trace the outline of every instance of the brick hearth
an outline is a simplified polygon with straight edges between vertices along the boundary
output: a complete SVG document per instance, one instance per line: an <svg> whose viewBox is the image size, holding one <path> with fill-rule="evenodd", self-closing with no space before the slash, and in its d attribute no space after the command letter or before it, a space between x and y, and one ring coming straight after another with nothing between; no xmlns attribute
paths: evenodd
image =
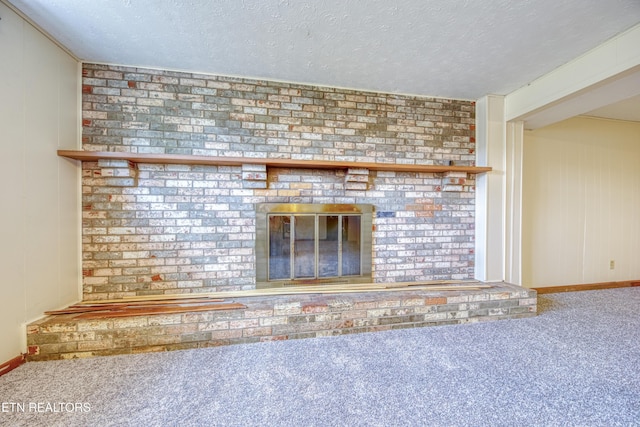
<svg viewBox="0 0 640 427"><path fill-rule="evenodd" d="M73 315L50 316L28 325L28 361L37 361L187 349L275 340L295 339L389 330L402 328L457 324L535 316L537 309L536 291L505 283L488 283L492 286L488 289L457 291L428 291L422 290L313 295L291 295L272 297L250 297L233 299L245 305L246 309L178 314L164 314L95 320L74 319Z"/></svg>

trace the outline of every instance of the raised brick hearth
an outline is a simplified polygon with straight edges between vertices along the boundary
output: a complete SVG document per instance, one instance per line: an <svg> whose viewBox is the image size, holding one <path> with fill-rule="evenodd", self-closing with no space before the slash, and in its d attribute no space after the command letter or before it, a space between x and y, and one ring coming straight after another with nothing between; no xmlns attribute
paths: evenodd
<svg viewBox="0 0 640 427"><path fill-rule="evenodd" d="M256 212L266 204L327 205L362 205L371 211L371 218L356 226L338 216L342 238L332 235L333 242L357 242L355 230L362 230L358 241L370 243L360 248L361 281L379 283L471 280L475 275L475 170L460 171L408 170L404 166L475 166L475 103L471 101L417 97L128 67L84 63L82 94L82 150L150 155L248 159L246 164L140 162L102 157L82 162L82 211L83 301L182 294L253 290L262 279L260 264L269 254L256 243L258 233L267 221ZM88 320L68 315L49 316L28 326L28 360L45 360L183 349L272 340L290 339L533 316L536 312L536 292L499 282L488 289L443 292L420 290L233 298L247 307L233 310L148 315ZM352 277L350 250L339 250L337 274L316 268L315 277ZM324 228L325 216L314 222L314 236L329 235ZM282 245L296 248L282 219ZM314 237L316 258L321 255L320 237ZM306 271L288 278L306 278L312 274ZM312 228L298 225L299 236ZM267 166L273 160L294 162ZM348 168L331 166L346 161Z"/></svg>
<svg viewBox="0 0 640 427"><path fill-rule="evenodd" d="M28 325L28 360L37 361L187 349L275 340L309 338L404 328L468 323L535 316L537 309L536 291L504 283L490 283L491 287L479 290L451 291L428 291L422 290L336 294L236 298L235 301L246 305L246 309L179 314L154 315L95 320L78 320L72 315L60 315L47 317Z"/></svg>

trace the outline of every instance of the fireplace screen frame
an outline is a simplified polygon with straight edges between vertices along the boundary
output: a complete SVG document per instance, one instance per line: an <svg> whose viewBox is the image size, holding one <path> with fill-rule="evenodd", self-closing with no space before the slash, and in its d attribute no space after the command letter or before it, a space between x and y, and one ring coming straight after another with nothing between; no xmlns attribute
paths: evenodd
<svg viewBox="0 0 640 427"><path fill-rule="evenodd" d="M365 204L309 204L287 203L261 203L256 206L256 288L327 284L362 283L371 282L372 274L372 242L373 206ZM269 275L270 238L269 221L273 216L289 216L293 217L314 216L316 225L314 258L316 263L318 262L318 216L335 216L343 220L347 216L356 216L360 218L360 233L359 237L360 245L360 274L354 275L340 275L329 277L318 277L317 268L314 277L294 278L294 269L292 263L289 277L270 280ZM341 254L337 258L342 259Z"/></svg>

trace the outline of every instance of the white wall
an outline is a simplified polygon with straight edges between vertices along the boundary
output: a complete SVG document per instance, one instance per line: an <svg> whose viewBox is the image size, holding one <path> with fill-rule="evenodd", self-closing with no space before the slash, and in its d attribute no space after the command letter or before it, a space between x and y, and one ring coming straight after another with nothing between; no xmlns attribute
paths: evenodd
<svg viewBox="0 0 640 427"><path fill-rule="evenodd" d="M80 300L80 254L79 250L80 210L80 173L77 165L56 155L57 148L77 148L79 140L79 67L77 61L57 46L4 4L0 3L0 111L0 178L2 206L0 212L0 364L26 352L24 324L42 316L44 311L61 307Z"/></svg>
<svg viewBox="0 0 640 427"><path fill-rule="evenodd" d="M522 264L523 286L538 287L640 279L640 190L640 123L578 117L524 133L522 220ZM610 269L610 260L615 260L615 269Z"/></svg>

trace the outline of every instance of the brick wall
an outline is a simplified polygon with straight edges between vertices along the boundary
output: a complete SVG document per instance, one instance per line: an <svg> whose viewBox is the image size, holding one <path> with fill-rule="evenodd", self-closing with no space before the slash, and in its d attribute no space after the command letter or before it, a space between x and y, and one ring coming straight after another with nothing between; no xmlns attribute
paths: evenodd
<svg viewBox="0 0 640 427"><path fill-rule="evenodd" d="M375 281L409 281L433 279L464 279L473 277L474 223L474 176L372 171L353 170L358 179L349 179L349 171L304 169L270 169L266 184L246 179L242 167L130 164L126 162L102 161L83 164L83 242L85 299L108 298L139 294L247 289L255 287L255 203L272 202L303 203L365 203L375 205L373 269ZM399 163L472 165L475 159L474 102L404 96L134 68L85 64L83 74L83 150L186 154L220 156Z"/></svg>

